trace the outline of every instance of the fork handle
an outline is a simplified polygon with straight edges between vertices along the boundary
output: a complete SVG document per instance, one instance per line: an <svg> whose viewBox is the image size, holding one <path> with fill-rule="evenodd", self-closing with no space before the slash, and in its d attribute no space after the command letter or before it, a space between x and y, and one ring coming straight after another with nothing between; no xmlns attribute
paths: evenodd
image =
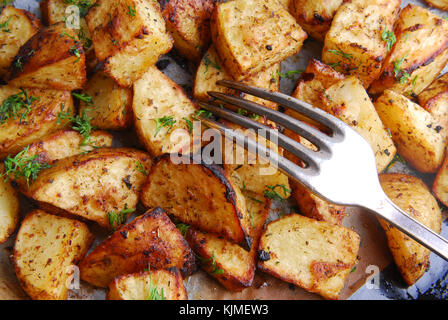
<svg viewBox="0 0 448 320"><path fill-rule="evenodd" d="M392 202L386 195L384 200L380 201L380 204L372 208L367 208L375 213L401 231L407 235L444 259L448 261L448 241L435 232L418 221L409 216L406 212L402 210Z"/></svg>

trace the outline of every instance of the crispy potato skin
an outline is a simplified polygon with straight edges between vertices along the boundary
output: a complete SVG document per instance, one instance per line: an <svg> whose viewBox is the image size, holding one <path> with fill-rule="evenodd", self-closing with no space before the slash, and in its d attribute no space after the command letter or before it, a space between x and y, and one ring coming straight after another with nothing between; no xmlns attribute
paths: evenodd
<svg viewBox="0 0 448 320"><path fill-rule="evenodd" d="M387 89L375 102L375 107L385 127L389 128L392 135L393 140L397 146L398 153L404 157L407 162L421 172L428 173L435 173L442 163L445 149L445 138L440 125L436 119L427 111L404 96L391 90Z"/></svg>
<svg viewBox="0 0 448 320"><path fill-rule="evenodd" d="M380 76L371 86L369 90L371 94L378 95L388 88L410 97L417 95L427 87L438 75L445 66L448 60L448 22L440 17L430 12L428 9L409 4L401 12L395 27L395 33L397 41L389 55L384 61L383 68ZM403 60L401 64L398 69L398 63Z"/></svg>
<svg viewBox="0 0 448 320"><path fill-rule="evenodd" d="M27 11L15 8L11 6L6 6L2 11L0 15L0 24L8 23L5 27L10 32L0 32L0 79L7 80L9 77L9 68L14 58L17 54L21 46L35 34L38 32L42 25L39 19Z"/></svg>
<svg viewBox="0 0 448 320"><path fill-rule="evenodd" d="M31 111L27 116L25 120L21 122L19 117L16 119L11 118L6 120L4 124L0 124L0 158L3 158L10 154L15 154L19 152L28 145L43 138L48 135L68 125L63 122L58 123L57 119L59 112L72 112L74 108L72 97L69 91L48 90L36 89L24 89L29 97L35 97L39 99L32 102ZM20 89L10 86L0 86L0 104L3 104L4 101L11 96L20 93Z"/></svg>
<svg viewBox="0 0 448 320"><path fill-rule="evenodd" d="M432 188L433 192L439 201L440 201L446 206L448 206L448 157L446 157L443 164L442 165L438 172Z"/></svg>
<svg viewBox="0 0 448 320"><path fill-rule="evenodd" d="M6 182L3 177L0 181L0 244L5 242L13 234L16 229L17 225L19 221L19 200L17 191L13 188L9 182ZM0 173L3 174L4 172L4 167L2 164L0 167Z"/></svg>
<svg viewBox="0 0 448 320"><path fill-rule="evenodd" d="M22 46L12 62L9 83L11 85L19 87L32 87L48 89L67 90L72 90L81 89L87 81L85 66L85 56L84 51L76 33L71 29L66 28L65 23L61 22L42 29L32 37ZM76 51L79 57L75 56Z"/></svg>
<svg viewBox="0 0 448 320"><path fill-rule="evenodd" d="M217 4L214 10L211 21L211 32L214 45L222 63L235 80L242 80L267 68L298 52L307 36L293 18L277 0L238 0Z"/></svg>
<svg viewBox="0 0 448 320"><path fill-rule="evenodd" d="M342 0L291 0L289 5L291 13L296 19L299 24L309 36L319 41L323 42L326 34L330 28L332 20L338 9L344 1Z"/></svg>
<svg viewBox="0 0 448 320"><path fill-rule="evenodd" d="M395 204L414 218L437 233L440 233L442 220L441 212L437 202L425 184L419 179L412 176L401 174L382 174L380 177L380 182L383 189L387 195ZM389 247L400 272L407 284L412 285L424 274L429 267L429 259L430 251L387 223L386 221L379 219L381 224L386 232Z"/></svg>
<svg viewBox="0 0 448 320"><path fill-rule="evenodd" d="M258 268L274 276L303 288L308 291L317 293L327 299L338 299L339 293L344 286L344 282L350 271L355 264L361 237L350 229L322 221L318 221L296 214L288 214L277 220L269 223L261 236L258 255L259 257Z"/></svg>
<svg viewBox="0 0 448 320"><path fill-rule="evenodd" d="M152 286L157 288L159 294L163 288L164 300L188 300L187 292L184 286L182 276L176 267L165 270L152 270L149 272L145 271L138 273L125 275L115 278L109 285L109 290L107 294L107 300L148 300L149 298L151 285L150 286L150 281L152 282Z"/></svg>
<svg viewBox="0 0 448 320"><path fill-rule="evenodd" d="M86 225L78 221L55 216L40 210L35 210L28 214L22 223L14 245L13 261L16 274L24 291L34 300L66 300L68 289L67 282L74 271L73 267L84 257L93 240L93 236Z"/></svg>
<svg viewBox="0 0 448 320"><path fill-rule="evenodd" d="M140 199L146 207L153 208L160 206L183 222L207 232L218 234L235 243L250 247L252 240L250 236L251 232L250 219L247 213L245 200L240 190L233 182L225 171L217 165L209 165L204 163L198 164L187 158L180 159L180 164L174 164L168 154L161 157L151 170L147 182L143 187ZM183 161L190 164L182 163Z"/></svg>
<svg viewBox="0 0 448 320"><path fill-rule="evenodd" d="M166 4L162 12L168 29L172 34L174 41L174 45L178 52L187 58L195 61L199 61L206 50L211 41L210 28L210 18L215 5L216 0L169 0Z"/></svg>
<svg viewBox="0 0 448 320"><path fill-rule="evenodd" d="M27 188L21 188L23 193L44 205L47 210L53 210L53 207L60 209L55 213L61 214L61 210L68 214L95 221L103 227L110 228L107 214L112 211L118 212L126 208L135 208L138 201L138 195L147 176L138 169L139 162L147 172L150 168L152 161L148 154L138 150L123 148L100 148L89 153L71 156L57 161L52 167L41 172L36 180Z"/></svg>
<svg viewBox="0 0 448 320"><path fill-rule="evenodd" d="M184 277L190 275L196 270L194 254L181 234L162 209L156 207L115 232L95 248L80 264L81 279L99 287L107 287L116 277L141 271L150 266L155 269L165 269L171 267L177 267Z"/></svg>
<svg viewBox="0 0 448 320"><path fill-rule="evenodd" d="M322 54L322 61L327 64L334 63L338 64L337 70L346 74L355 75L360 79L365 88L368 88L371 83L380 76L382 64L388 53L386 43L382 38L383 30L393 30L393 26L398 13L401 1L399 0L359 0L357 1L349 1L342 4L335 15L330 29L325 36L325 42Z"/></svg>
<svg viewBox="0 0 448 320"><path fill-rule="evenodd" d="M92 118L91 124L99 129L108 130L119 130L131 127L133 121L132 108L132 89L120 87L114 80L106 75L103 71L99 70L89 79L84 92L92 97L93 105L88 105L83 101L80 102L79 114L85 113Z"/></svg>
<svg viewBox="0 0 448 320"><path fill-rule="evenodd" d="M446 0L425 0L426 3L430 6L441 9L442 10L448 11L448 1Z"/></svg>

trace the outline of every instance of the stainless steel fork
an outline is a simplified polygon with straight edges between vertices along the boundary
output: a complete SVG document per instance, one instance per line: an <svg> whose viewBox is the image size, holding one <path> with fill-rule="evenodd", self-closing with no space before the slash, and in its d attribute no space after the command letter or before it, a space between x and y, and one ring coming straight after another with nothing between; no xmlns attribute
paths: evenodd
<svg viewBox="0 0 448 320"><path fill-rule="evenodd" d="M222 102L236 106L258 115L263 116L272 121L299 134L317 147L319 151L314 151L310 149L277 131L271 130L269 137L277 139L278 145L301 159L306 165L301 167L238 132L230 130L222 124L202 116L201 120L208 126L224 133L229 137L238 141L242 141L244 147L253 150L259 150L272 163L277 164L278 168L290 177L296 180L324 199L335 204L360 207L369 210L390 223L409 236L441 257L448 261L448 241L410 216L398 207L386 196L379 182L374 154L369 144L354 130L345 123L320 109L284 94L250 86L226 80L216 82L220 85L274 102L281 106L294 110L324 125L332 131L332 135L327 135L303 122L295 119L287 115L241 98L216 92L208 92L215 100L209 103L199 103L202 107L220 117L228 120L246 128L256 129L270 129L265 126L244 116L222 107Z"/></svg>

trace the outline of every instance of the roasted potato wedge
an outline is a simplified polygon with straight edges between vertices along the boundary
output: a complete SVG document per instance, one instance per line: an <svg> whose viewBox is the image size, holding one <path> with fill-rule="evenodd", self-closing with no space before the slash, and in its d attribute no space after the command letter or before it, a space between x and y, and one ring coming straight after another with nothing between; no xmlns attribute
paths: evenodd
<svg viewBox="0 0 448 320"><path fill-rule="evenodd" d="M240 190L221 167L204 163L197 163L191 159L184 157L180 158L177 165L168 154L161 157L151 170L147 182L142 189L141 200L147 208L163 207L169 214L174 216L183 222L204 231L218 234L233 242L250 246L252 241L250 237L251 233L250 218L247 212L245 200Z"/></svg>
<svg viewBox="0 0 448 320"><path fill-rule="evenodd" d="M128 274L142 271L149 266L155 269L164 269L172 267L177 267L184 277L190 275L196 270L194 255L182 235L161 208L155 208L134 220L111 235L94 249L80 264L81 279L99 287L106 287L117 277Z"/></svg>
<svg viewBox="0 0 448 320"><path fill-rule="evenodd" d="M18 113L14 116L9 116L6 112L0 113L0 118L4 121L0 121L0 158L3 158L10 154L15 154L19 152L28 145L68 125L62 122L58 122L58 113L63 112L72 113L74 109L72 97L70 92L66 91L36 89L21 89L10 86L0 86L0 104L5 106L14 101L20 101L22 106Z"/></svg>
<svg viewBox="0 0 448 320"><path fill-rule="evenodd" d="M430 6L441 9L442 10L448 11L448 1L446 0L425 0L426 3Z"/></svg>
<svg viewBox="0 0 448 320"><path fill-rule="evenodd" d="M433 192L439 201L440 201L446 206L448 206L448 156L447 156L444 161L444 162L438 172L432 188Z"/></svg>
<svg viewBox="0 0 448 320"><path fill-rule="evenodd" d="M85 65L85 55L80 41L75 31L65 27L65 23L61 22L42 29L41 29L22 46L12 62L10 78L9 84L18 87L31 87L47 89L66 90L72 90L81 89L87 81Z"/></svg>
<svg viewBox="0 0 448 320"><path fill-rule="evenodd" d="M268 224L260 240L258 255L258 268L274 276L303 288L308 291L317 293L327 299L338 299L339 293L342 289L346 278L355 264L360 242L360 238L357 233L347 228L322 221L318 221L296 214L290 214Z"/></svg>
<svg viewBox="0 0 448 320"><path fill-rule="evenodd" d="M442 163L445 149L445 138L443 134L441 125L438 122L430 113L404 96L391 90L387 89L375 102L375 107L383 123L390 131L393 141L396 143L399 154L404 157L407 162L421 172L428 173L435 173Z"/></svg>
<svg viewBox="0 0 448 320"><path fill-rule="evenodd" d="M160 56L168 52L172 47L172 38L166 29L165 22L161 12L160 6L157 1L135 0L99 0L88 12L85 18L91 34L96 55L100 61L104 60L104 71L123 87L129 87L144 74L149 67L155 64Z"/></svg>
<svg viewBox="0 0 448 320"><path fill-rule="evenodd" d="M9 183L5 181L3 177L0 177L0 244L6 242L16 229L17 225L19 221L19 200L17 192ZM4 172L4 168L2 164L0 167L0 173L3 174Z"/></svg>
<svg viewBox="0 0 448 320"><path fill-rule="evenodd" d="M211 41L210 28L210 18L215 5L216 0L168 0L163 9L163 14L167 27L174 39L174 46L180 54L196 62L200 60L203 54L207 49Z"/></svg>
<svg viewBox="0 0 448 320"><path fill-rule="evenodd" d="M296 19L299 24L309 36L319 41L323 42L326 34L330 28L332 20L338 9L344 1L342 0L290 0L290 9L291 13Z"/></svg>
<svg viewBox="0 0 448 320"><path fill-rule="evenodd" d="M223 65L235 80L241 80L256 74L298 52L307 36L295 20L277 0L238 0L217 4L211 19L211 32L214 45Z"/></svg>
<svg viewBox="0 0 448 320"><path fill-rule="evenodd" d="M135 127L140 139L153 156L159 156L165 153L188 152L192 143L192 123L195 113L198 109L194 103L189 99L181 87L174 82L155 67L151 67L147 71L134 85L133 111L135 119Z"/></svg>
<svg viewBox="0 0 448 320"><path fill-rule="evenodd" d="M182 276L176 268L170 268L166 270L153 270L132 274L125 275L115 278L111 284L109 284L109 290L107 294L107 300L188 300L187 292L184 286ZM155 293L151 290L155 290L157 293ZM156 299L159 297L164 299Z"/></svg>
<svg viewBox="0 0 448 320"><path fill-rule="evenodd" d="M114 80L101 71L97 71L90 79L87 84L86 88L84 92L92 98L92 103L87 103L81 100L79 112L81 115L84 111L87 116L91 118L91 125L99 129L110 130L117 130L129 128L132 124L133 120L132 111L132 89L120 87Z"/></svg>
<svg viewBox="0 0 448 320"><path fill-rule="evenodd" d="M388 53L387 43L383 39L383 32L392 30L400 8L401 0L358 0L356 1L348 1L341 5L333 19L330 30L326 33L322 57L322 61L327 64L333 64L337 70L346 74L355 75L360 79L365 88L368 88L371 83L380 76L382 62L386 57Z"/></svg>
<svg viewBox="0 0 448 320"><path fill-rule="evenodd" d="M410 4L402 10L395 27L395 33L397 41L389 55L384 61L383 68L379 77L371 86L369 90L371 94L380 94L386 89L390 89L410 97L417 95L427 87L438 75L445 66L448 60L448 22L440 17L432 13L428 9Z"/></svg>
<svg viewBox="0 0 448 320"><path fill-rule="evenodd" d="M0 18L0 25L2 26L0 29L0 79L7 80L9 77L9 68L14 58L19 52L20 47L34 35L42 26L40 20L32 14L27 11L15 8L11 6L7 6L1 11Z"/></svg>
<svg viewBox="0 0 448 320"><path fill-rule="evenodd" d="M123 148L101 148L85 154L77 155L59 160L52 167L41 172L35 181L31 183L29 188L23 188L23 192L31 198L39 202L42 207L59 213L58 208L66 213L94 221L106 228L111 228L109 217L109 212L117 212L122 210L135 208L138 201L138 195L147 176L145 174L151 168L151 159L148 154L138 150Z"/></svg>
<svg viewBox="0 0 448 320"><path fill-rule="evenodd" d="M357 131L370 145L375 155L378 173L383 171L392 160L396 153L396 148L387 130L381 121L367 93L358 79L353 75L327 88L321 96L323 109L333 115L340 119Z"/></svg>
<svg viewBox="0 0 448 320"><path fill-rule="evenodd" d="M93 236L86 225L78 221L49 214L41 210L35 210L28 214L22 223L14 245L13 260L16 274L24 291L34 300L66 300L68 291L75 265L84 257L93 240Z"/></svg>
<svg viewBox="0 0 448 320"><path fill-rule="evenodd" d="M420 179L412 176L401 174L382 174L379 178L382 187L386 194L395 204L414 218L435 232L440 233L442 220L441 212L436 200L427 187ZM407 236L384 220L380 219L379 220L386 233L389 247L400 272L407 284L412 285L424 274L429 267L429 259L430 251Z"/></svg>

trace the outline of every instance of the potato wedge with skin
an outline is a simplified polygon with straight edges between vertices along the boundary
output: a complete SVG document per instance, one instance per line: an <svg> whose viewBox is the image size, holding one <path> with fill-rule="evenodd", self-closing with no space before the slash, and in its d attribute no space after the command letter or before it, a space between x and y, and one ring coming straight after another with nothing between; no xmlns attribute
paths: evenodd
<svg viewBox="0 0 448 320"><path fill-rule="evenodd" d="M18 53L21 46L35 34L38 32L42 25L39 19L32 14L24 10L18 9L11 6L7 6L1 11L0 18L0 25L4 26L0 30L0 78L6 81L9 77L9 68L14 58Z"/></svg>
<svg viewBox="0 0 448 320"><path fill-rule="evenodd" d="M16 119L12 118L5 119L3 124L0 123L0 158L3 158L10 154L15 154L19 152L28 145L43 138L48 135L60 129L66 127L67 123L62 122L58 123L58 116L59 112L70 113L75 109L70 91L66 91L35 89L21 89L10 86L0 86L0 105L8 103L8 99L13 100L18 97L26 106L30 105L30 111L26 116L26 108L22 108L16 116Z"/></svg>
<svg viewBox="0 0 448 320"><path fill-rule="evenodd" d="M448 206L448 157L446 157L443 164L442 165L438 172L432 188L433 192L439 201L440 201L446 206Z"/></svg>
<svg viewBox="0 0 448 320"><path fill-rule="evenodd" d="M445 149L445 138L442 132L442 127L434 117L427 111L404 96L391 90L387 89L375 102L375 107L383 123L390 131L394 142L396 143L399 154L404 157L407 162L421 172L426 173L435 173L442 163Z"/></svg>
<svg viewBox="0 0 448 320"><path fill-rule="evenodd" d="M290 3L291 13L296 19L299 24L309 36L319 41L323 42L326 34L330 28L332 20L338 9L344 1L342 0L291 0Z"/></svg>
<svg viewBox="0 0 448 320"><path fill-rule="evenodd" d="M190 275L195 271L195 257L182 235L161 208L155 208L134 220L111 235L94 249L80 264L81 279L99 287L107 287L116 277L142 271L150 265L151 269L164 269L172 267L177 267L184 277Z"/></svg>
<svg viewBox="0 0 448 320"><path fill-rule="evenodd" d="M211 41L210 28L210 18L215 5L216 0L168 0L162 12L168 29L173 37L174 41L174 46L178 52L187 58L196 62L200 60L203 54L207 49Z"/></svg>
<svg viewBox="0 0 448 320"><path fill-rule="evenodd" d="M132 89L120 87L113 79L109 77L103 72L99 70L91 77L86 86L85 93L92 97L92 103L87 103L84 101L80 101L79 115L85 112L87 116L91 117L91 125L99 129L110 130L117 130L129 128L132 124L133 120L132 111Z"/></svg>
<svg viewBox="0 0 448 320"><path fill-rule="evenodd" d="M72 90L81 89L87 81L85 66L85 55L80 41L76 33L73 29L66 28L64 21L42 29L32 37L22 46L12 62L10 79L9 84L18 87L31 87L47 89L66 90Z"/></svg>
<svg viewBox="0 0 448 320"><path fill-rule="evenodd" d="M150 153L154 156L159 156L165 153L188 152L193 141L190 125L194 119L193 117L198 109L194 103L189 99L181 87L174 82L155 67L151 67L147 71L134 85L133 111L135 119L135 128L142 142Z"/></svg>
<svg viewBox="0 0 448 320"><path fill-rule="evenodd" d="M152 162L150 156L146 153L138 150L123 148L101 148L85 154L77 155L59 160L52 167L41 172L37 178L28 188L21 191L31 198L39 202L41 206L51 210L60 209L66 213L97 222L101 227L110 228L108 217L109 211L118 212L127 208L131 209L136 207L141 188L147 177L144 173L149 171Z"/></svg>
<svg viewBox="0 0 448 320"><path fill-rule="evenodd" d="M19 221L19 200L17 191L13 188L9 182L5 182L3 176L0 179L0 244L5 242L13 234L16 229L17 225ZM3 174L4 172L4 167L2 164L0 167L0 173Z"/></svg>
<svg viewBox="0 0 448 320"><path fill-rule="evenodd" d="M384 61L383 67L380 77L370 86L369 93L377 95L382 93L386 89L391 89L406 96L411 97L417 95L427 87L435 79L445 66L448 60L448 22L440 17L432 13L428 9L410 4L401 11L395 27L395 33L397 41L389 55Z"/></svg>
<svg viewBox="0 0 448 320"><path fill-rule="evenodd" d="M339 293L342 289L346 278L355 264L360 242L360 238L357 233L347 228L322 221L318 221L296 214L290 214L268 224L260 240L258 255L258 268L274 276L303 288L308 291L317 293L327 299L338 299Z"/></svg>
<svg viewBox="0 0 448 320"><path fill-rule="evenodd" d="M104 71L123 87L129 87L144 74L149 67L155 64L160 56L168 52L172 47L172 38L167 31L158 1L134 0L99 0L89 11L85 18L91 34L96 55L100 61L105 60Z"/></svg>
<svg viewBox="0 0 448 320"><path fill-rule="evenodd" d="M150 290L152 288L156 288L157 293L161 295L163 291L164 300L188 300L187 292L184 286L182 276L176 268L170 268L166 270L153 270L132 274L125 275L115 278L111 284L109 284L109 290L107 294L107 300L155 300Z"/></svg>
<svg viewBox="0 0 448 320"><path fill-rule="evenodd" d="M240 190L233 182L225 171L217 165L208 165L203 162L199 164L186 156L174 160L180 164L175 164L172 157L168 154L161 157L154 165L149 174L148 179L141 192L141 200L144 206L151 208L159 206L183 222L204 231L218 234L233 242L251 247L251 233L250 218L247 212L245 200Z"/></svg>
<svg viewBox="0 0 448 320"><path fill-rule="evenodd" d="M386 194L394 203L408 214L435 232L440 233L442 220L441 212L436 200L427 187L420 179L412 176L401 174L382 174L379 176L381 185ZM424 274L429 267L429 259L430 251L407 236L384 220L380 219L379 220L386 233L389 247L400 272L407 284L412 285Z"/></svg>
<svg viewBox="0 0 448 320"><path fill-rule="evenodd" d="M446 0L425 0L425 1L429 6L441 9L442 10L448 11L448 1Z"/></svg>
<svg viewBox="0 0 448 320"><path fill-rule="evenodd" d="M322 54L322 61L327 64L335 64L336 69L346 74L355 75L360 79L364 87L368 88L371 83L380 76L382 62L388 54L387 43L382 39L384 30L392 31L397 16L400 8L401 0L357 0L344 3L341 5L333 19L330 30L326 33L324 46Z"/></svg>
<svg viewBox="0 0 448 320"><path fill-rule="evenodd" d="M35 210L27 215L21 226L14 245L13 261L16 274L24 291L34 300L66 300L71 276L73 274L75 265L84 257L93 240L93 236L86 225L79 221L52 215L40 210Z"/></svg>
<svg viewBox="0 0 448 320"><path fill-rule="evenodd" d="M326 111L340 119L357 131L370 145L375 155L378 172L382 172L392 160L396 153L396 148L387 130L381 121L380 117L360 81L355 76L351 76L335 84L327 89L322 94L322 109Z"/></svg>
<svg viewBox="0 0 448 320"><path fill-rule="evenodd" d="M217 4L213 13L211 21L211 31L213 42L224 66L235 80L241 80L256 74L298 52L307 36L295 20L277 0L238 0Z"/></svg>

